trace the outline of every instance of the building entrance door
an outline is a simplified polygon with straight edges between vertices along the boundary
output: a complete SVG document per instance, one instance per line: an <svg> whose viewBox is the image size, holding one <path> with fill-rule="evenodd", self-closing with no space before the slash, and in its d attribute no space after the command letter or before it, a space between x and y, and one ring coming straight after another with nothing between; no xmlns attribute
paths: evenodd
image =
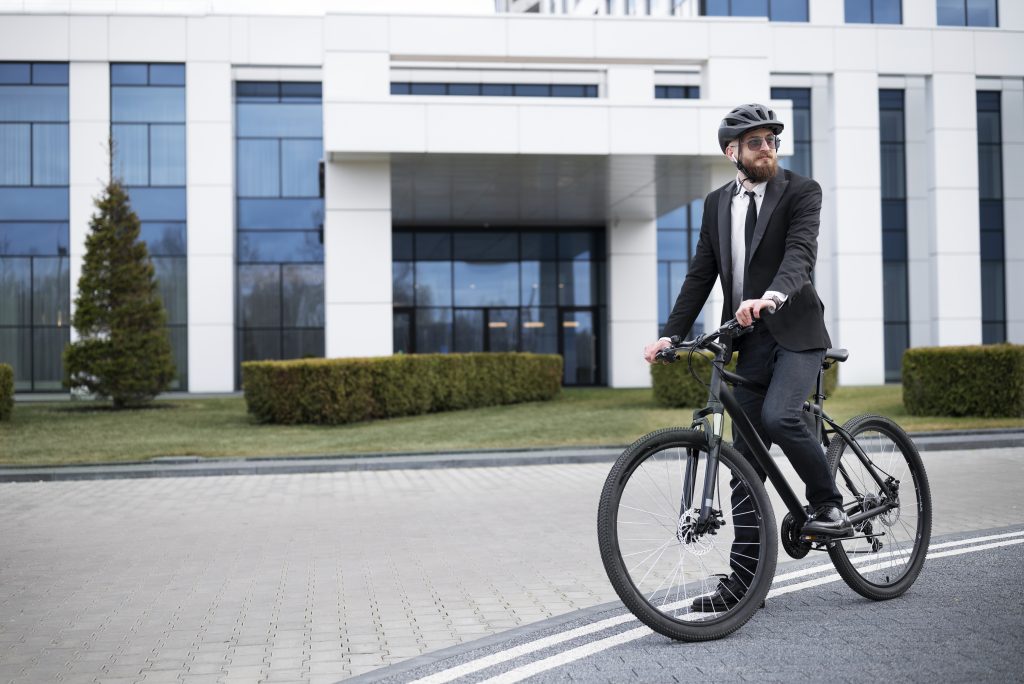
<svg viewBox="0 0 1024 684"><path fill-rule="evenodd" d="M560 350L563 357L564 367L563 384L568 385L594 385L599 384L597 336L594 323L596 318L593 309L561 309L560 314L561 331Z"/></svg>
<svg viewBox="0 0 1024 684"><path fill-rule="evenodd" d="M455 310L455 331L454 348L456 352L513 352L519 350L519 310L511 308L461 308Z"/></svg>

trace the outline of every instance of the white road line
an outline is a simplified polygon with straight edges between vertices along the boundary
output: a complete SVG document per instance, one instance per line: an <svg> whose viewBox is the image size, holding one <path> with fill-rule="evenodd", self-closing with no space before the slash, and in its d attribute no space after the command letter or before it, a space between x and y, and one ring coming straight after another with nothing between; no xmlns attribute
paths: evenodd
<svg viewBox="0 0 1024 684"><path fill-rule="evenodd" d="M564 642L636 620L633 616L627 613L491 654L433 674L415 681L411 684L445 684L467 675ZM642 626L532 662L485 680L485 684L510 684L654 633L649 627ZM1000 547L1024 543L1024 535L1024 531L1014 532L953 541L930 546L928 559L958 555ZM766 597L771 598L841 580L838 574L834 573L823 577L773 588ZM828 563L777 576L773 584L824 571L834 567ZM875 563L859 569L863 573L887 567L887 563ZM1001 540L992 543L966 546L991 540ZM951 549L942 552L936 549ZM878 560L874 557L864 560ZM959 546L966 548L950 548Z"/></svg>

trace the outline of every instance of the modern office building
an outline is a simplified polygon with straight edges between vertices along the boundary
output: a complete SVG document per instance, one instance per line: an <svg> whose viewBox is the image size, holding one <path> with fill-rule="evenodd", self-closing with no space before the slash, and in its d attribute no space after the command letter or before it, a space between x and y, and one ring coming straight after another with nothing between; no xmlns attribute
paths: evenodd
<svg viewBox="0 0 1024 684"><path fill-rule="evenodd" d="M18 392L59 390L61 361L94 200L109 176L108 139L114 140L113 172L126 184L156 267L182 388L194 392L234 391L243 360L387 355L402 352L530 350L563 354L566 384L647 385L650 379L640 352L667 316L694 249L706 193L735 174L716 145L717 122L736 103L767 100L788 123L783 139L784 164L819 180L824 194L816 280L834 343L853 352L841 375L845 383L870 384L898 379L901 351L908 346L1024 342L1024 282L1024 231L1012 228L1011 217L1024 215L1024 190L1003 180L1024 177L1024 4L1016 0L458 0L326 0L302 2L64 0L52 2L0 2L0 361L14 364ZM715 294L697 326L716 322L722 296Z"/></svg>

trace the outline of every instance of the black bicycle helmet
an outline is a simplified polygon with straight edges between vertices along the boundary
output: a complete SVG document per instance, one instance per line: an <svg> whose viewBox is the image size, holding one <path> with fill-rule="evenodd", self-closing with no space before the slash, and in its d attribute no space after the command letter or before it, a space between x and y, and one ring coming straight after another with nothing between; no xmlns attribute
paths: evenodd
<svg viewBox="0 0 1024 684"><path fill-rule="evenodd" d="M776 116L775 112L767 106L755 103L737 106L722 119L718 131L718 136L721 148L724 153L729 143L748 131L760 128L770 128L777 136L783 131L784 125Z"/></svg>

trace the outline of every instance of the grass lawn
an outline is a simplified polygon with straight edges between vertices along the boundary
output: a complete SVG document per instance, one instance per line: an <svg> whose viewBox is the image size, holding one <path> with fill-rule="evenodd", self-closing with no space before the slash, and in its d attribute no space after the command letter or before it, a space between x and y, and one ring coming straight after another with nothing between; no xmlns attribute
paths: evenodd
<svg viewBox="0 0 1024 684"><path fill-rule="evenodd" d="M691 410L667 410L656 405L648 389L566 388L555 401L486 408L333 427L259 425L248 415L242 398L193 399L157 401L152 408L115 412L102 402L18 403L10 422L0 423L0 465L19 466L143 461L157 456L190 455L213 457L324 455L394 452L437 452L479 449L557 447L580 445L624 445L651 430L672 425L690 425ZM910 431L1024 427L1023 419L919 417L908 416L903 409L900 386L843 387L825 405L832 416L842 420L867 411L891 416Z"/></svg>

